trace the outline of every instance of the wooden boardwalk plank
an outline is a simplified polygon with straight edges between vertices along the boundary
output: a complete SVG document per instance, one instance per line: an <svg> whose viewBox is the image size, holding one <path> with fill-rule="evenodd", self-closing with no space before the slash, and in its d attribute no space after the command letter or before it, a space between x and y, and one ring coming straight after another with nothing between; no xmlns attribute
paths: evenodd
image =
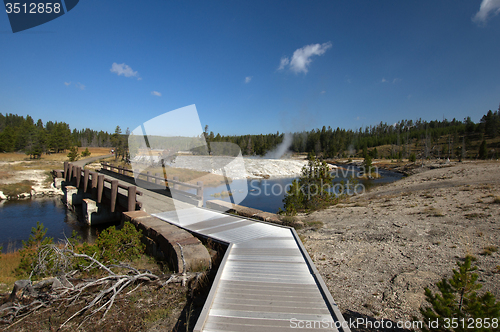
<svg viewBox="0 0 500 332"><path fill-rule="evenodd" d="M204 320L198 330L223 332L228 331L286 331L295 330L299 322L317 325L302 326L301 331L337 331L333 323L343 319L337 309L332 309L331 296L325 294L325 286L318 282L316 271L296 236L290 228L275 226L270 224L227 215L204 209L197 208L190 211L164 212L154 215L159 218L205 236L211 237L231 244L218 275L217 284L213 286L213 293L206 316L199 318ZM342 328L342 332L350 332L349 328Z"/></svg>
<svg viewBox="0 0 500 332"><path fill-rule="evenodd" d="M289 320L277 320L255 319L236 319L225 317L210 316L207 321L204 331L229 331L252 332L256 331L269 332L281 332L290 331L291 324ZM314 329L300 328L301 329L295 328L294 330L313 332L322 331L338 331L334 328L329 328L331 325L327 323L317 324L318 328Z"/></svg>

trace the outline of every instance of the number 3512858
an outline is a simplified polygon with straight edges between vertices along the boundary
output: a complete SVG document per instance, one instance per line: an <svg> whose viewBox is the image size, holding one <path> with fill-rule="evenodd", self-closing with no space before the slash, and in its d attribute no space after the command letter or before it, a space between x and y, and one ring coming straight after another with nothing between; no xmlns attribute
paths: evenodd
<svg viewBox="0 0 500 332"><path fill-rule="evenodd" d="M19 3L6 3L6 11L8 15L12 13L16 14L20 13L39 14L43 14L60 13L61 9L61 3L32 3L28 4L24 3L23 4Z"/></svg>

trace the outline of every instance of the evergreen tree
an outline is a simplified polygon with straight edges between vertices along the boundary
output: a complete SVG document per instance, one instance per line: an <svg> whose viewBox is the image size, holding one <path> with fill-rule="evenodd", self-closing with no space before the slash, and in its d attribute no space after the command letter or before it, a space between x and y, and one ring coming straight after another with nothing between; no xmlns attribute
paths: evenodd
<svg viewBox="0 0 500 332"><path fill-rule="evenodd" d="M478 267L470 267L473 259L471 256L467 256L462 264L457 261L458 270L453 270L453 276L449 280L443 279L437 283L439 294L433 294L430 289L425 288L426 301L432 306L420 309L426 325L422 331L453 331L458 332L465 331L469 331L468 326L472 318L474 321L474 331L499 331L498 320L495 328L491 324L491 318L498 318L500 314L500 302L497 302L492 294L488 292L480 296L475 292L483 286L477 283L478 275L474 272ZM431 326L430 322L434 322L438 320L438 326ZM484 324L487 322L488 317L489 325ZM480 320L481 324L475 324Z"/></svg>
<svg viewBox="0 0 500 332"><path fill-rule="evenodd" d="M488 152L487 147L487 145L485 140L483 140L479 148L479 159L487 159Z"/></svg>
<svg viewBox="0 0 500 332"><path fill-rule="evenodd" d="M117 160L119 156L123 156L123 141L121 133L121 128L118 126L117 126L113 135L112 136L112 143L115 149L115 160Z"/></svg>
<svg viewBox="0 0 500 332"><path fill-rule="evenodd" d="M88 157L92 154L91 153L88 148L88 146L81 154L81 155L83 158Z"/></svg>
<svg viewBox="0 0 500 332"><path fill-rule="evenodd" d="M309 210L316 210L332 204L336 201L335 194L330 190L334 177L330 172L330 170L326 162L320 162L310 151L308 159L309 159L308 165L303 167L301 176L298 181L294 180L290 188L283 199L285 214L290 215L294 215L297 211L306 209Z"/></svg>

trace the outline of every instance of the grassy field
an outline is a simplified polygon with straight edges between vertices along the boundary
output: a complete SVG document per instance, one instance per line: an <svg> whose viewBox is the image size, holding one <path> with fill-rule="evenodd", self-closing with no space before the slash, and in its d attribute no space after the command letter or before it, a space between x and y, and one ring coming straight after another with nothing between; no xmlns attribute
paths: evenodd
<svg viewBox="0 0 500 332"><path fill-rule="evenodd" d="M40 185L47 185L53 180L49 172L55 169L63 169L63 162L68 160L67 152L47 155L42 155L40 159L30 159L25 153L0 153L0 191L9 196L15 196L19 194L29 192L36 183ZM91 153L90 157L105 155L109 154L110 148L88 148ZM80 153L86 149L79 148Z"/></svg>
<svg viewBox="0 0 500 332"><path fill-rule="evenodd" d="M12 289L14 282L18 279L15 275L14 270L19 264L21 260L20 253L17 251L15 252L2 253L0 256L0 293L4 293ZM3 250L7 250L4 247Z"/></svg>
<svg viewBox="0 0 500 332"><path fill-rule="evenodd" d="M24 161L29 162L46 161L63 162L68 160L67 155L69 151L65 151L67 152L48 154L43 154L40 159L30 159L28 155L20 152L6 153L0 153L0 161L12 162L13 161ZM95 148L89 147L89 151L91 152L91 157L110 154L110 148ZM79 148L79 153L83 152L86 148Z"/></svg>

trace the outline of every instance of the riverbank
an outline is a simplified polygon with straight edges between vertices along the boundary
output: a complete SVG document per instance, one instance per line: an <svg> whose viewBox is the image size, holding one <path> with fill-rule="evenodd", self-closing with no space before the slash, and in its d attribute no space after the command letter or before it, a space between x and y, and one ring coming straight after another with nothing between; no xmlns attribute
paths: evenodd
<svg viewBox="0 0 500 332"><path fill-rule="evenodd" d="M429 287L435 292L435 283L445 277L449 278L457 260L471 254L477 258L479 280L483 285L482 291L490 291L500 300L500 255L498 251L500 244L500 162L464 162L437 168L421 167L414 174L395 182L375 188L365 194L353 197L346 203L308 214L301 214L298 218L305 223L322 222L323 228L306 228L299 231L305 241L304 244L346 319L365 315L374 319L411 320L412 315L419 316L419 308L425 301L424 288Z"/></svg>
<svg viewBox="0 0 500 332"><path fill-rule="evenodd" d="M63 169L63 162L68 160L67 153L61 153L46 155L42 155L41 159L30 159L26 154L20 153L0 153L0 200L13 199L20 199L33 197L52 196L63 195L62 190L55 188L52 184L52 176L50 172L55 169ZM109 148L89 148L92 157L105 155L109 154ZM80 152L84 149L80 148Z"/></svg>

